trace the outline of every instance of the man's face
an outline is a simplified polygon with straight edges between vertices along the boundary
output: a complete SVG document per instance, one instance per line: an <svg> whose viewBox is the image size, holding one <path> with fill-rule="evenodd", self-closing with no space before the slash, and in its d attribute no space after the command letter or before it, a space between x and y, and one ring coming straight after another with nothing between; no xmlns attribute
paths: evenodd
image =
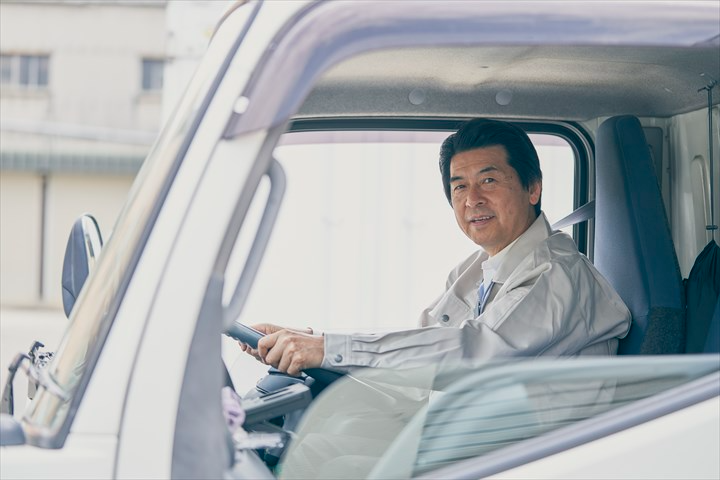
<svg viewBox="0 0 720 480"><path fill-rule="evenodd" d="M461 152L452 157L450 164L450 186L453 209L459 226L469 238L479 245L490 255L495 255L521 235L536 220L534 205L538 203L541 192L541 181L531 184L529 190L525 190L515 169L509 165L505 148L501 146L492 146Z"/></svg>

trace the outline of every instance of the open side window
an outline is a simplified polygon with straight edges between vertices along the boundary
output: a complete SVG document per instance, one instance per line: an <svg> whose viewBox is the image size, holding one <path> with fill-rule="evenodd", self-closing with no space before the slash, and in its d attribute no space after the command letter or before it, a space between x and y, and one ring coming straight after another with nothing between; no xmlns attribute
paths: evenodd
<svg viewBox="0 0 720 480"><path fill-rule="evenodd" d="M327 121L322 130L309 128L308 122L293 125L281 136L273 154L287 175L287 190L255 282L239 319L245 323L274 322L297 328L312 327L319 330L350 331L374 331L414 328L419 315L442 290L448 273L460 261L479 248L459 229L443 191L438 165L439 144L456 128L457 121L440 128L429 123L422 129L391 129L381 122L361 128L345 129L343 123ZM552 222L563 217L575 208L586 187L578 180L587 168L577 146L553 130L543 131L543 125L535 125L531 137L538 149L544 174L543 208ZM225 350L226 360L230 366L244 357L231 341ZM248 213L248 224L258 224L262 211Z"/></svg>

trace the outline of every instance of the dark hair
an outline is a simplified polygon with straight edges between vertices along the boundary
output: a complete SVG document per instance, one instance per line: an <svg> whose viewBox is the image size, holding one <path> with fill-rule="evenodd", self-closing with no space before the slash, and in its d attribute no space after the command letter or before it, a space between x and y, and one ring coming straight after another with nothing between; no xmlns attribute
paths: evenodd
<svg viewBox="0 0 720 480"><path fill-rule="evenodd" d="M447 138L441 146L439 164L446 196L452 205L450 189L450 166L452 158L459 153L479 148L498 146L504 147L508 156L508 163L518 174L521 183L524 189L528 190L533 183L543 180L537 153L534 146L526 133L520 128L510 123L487 119L473 119L461 125L458 131ZM540 198L535 206L535 214L539 215L541 208Z"/></svg>

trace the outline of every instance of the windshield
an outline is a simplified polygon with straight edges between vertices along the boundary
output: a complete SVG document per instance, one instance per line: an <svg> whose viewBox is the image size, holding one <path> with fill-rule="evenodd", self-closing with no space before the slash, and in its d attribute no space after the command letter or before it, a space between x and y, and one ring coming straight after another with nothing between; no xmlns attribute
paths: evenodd
<svg viewBox="0 0 720 480"><path fill-rule="evenodd" d="M230 17L216 33L186 91L145 161L129 193L128 199L116 222L112 236L106 244L95 269L91 274L70 316L70 324L61 342L53 362L49 367L49 375L64 391L70 394L70 400L62 401L41 387L26 413L24 420L50 434L55 433L63 422L78 386L92 359L97 356L110 329L122 295L147 236L148 224L152 222L179 165L187 137L192 134L194 122L213 83L236 39L236 33L247 21L253 8L253 4L246 4Z"/></svg>

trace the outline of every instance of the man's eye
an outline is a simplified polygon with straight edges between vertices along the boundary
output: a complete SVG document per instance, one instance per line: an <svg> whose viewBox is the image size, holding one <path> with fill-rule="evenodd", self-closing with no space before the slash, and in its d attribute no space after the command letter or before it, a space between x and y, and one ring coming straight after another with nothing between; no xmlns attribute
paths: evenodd
<svg viewBox="0 0 720 480"><path fill-rule="evenodd" d="M453 191L458 191L466 187L465 186L465 185L460 184L453 186Z"/></svg>
<svg viewBox="0 0 720 480"><path fill-rule="evenodd" d="M494 183L496 180L494 178L488 177L489 178L484 178L482 181L483 184Z"/></svg>

